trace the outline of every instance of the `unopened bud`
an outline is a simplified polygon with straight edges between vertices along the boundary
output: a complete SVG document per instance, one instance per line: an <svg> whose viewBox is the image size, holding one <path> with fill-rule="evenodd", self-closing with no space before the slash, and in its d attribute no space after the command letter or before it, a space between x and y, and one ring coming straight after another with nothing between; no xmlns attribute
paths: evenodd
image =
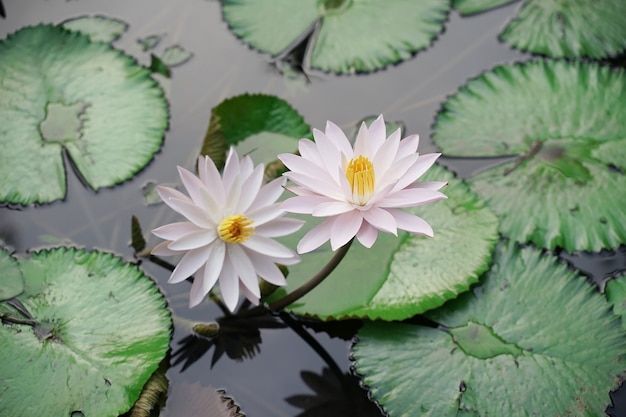
<svg viewBox="0 0 626 417"><path fill-rule="evenodd" d="M192 328L194 332L198 335L206 337L214 337L218 335L220 330L220 326L216 321L211 323L199 323L195 324Z"/></svg>

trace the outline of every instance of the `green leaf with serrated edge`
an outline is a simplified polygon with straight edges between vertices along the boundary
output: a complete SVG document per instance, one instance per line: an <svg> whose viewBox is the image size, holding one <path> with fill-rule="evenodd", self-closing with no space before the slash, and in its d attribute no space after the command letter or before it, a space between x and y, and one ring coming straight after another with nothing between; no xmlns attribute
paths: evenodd
<svg viewBox="0 0 626 417"><path fill-rule="evenodd" d="M16 260L4 249L0 248L0 301L6 300L14 297L20 294L24 289L24 280Z"/></svg>
<svg viewBox="0 0 626 417"><path fill-rule="evenodd" d="M223 166L228 148L235 145L251 136L263 133L277 134L298 139L311 136L310 129L302 117L289 103L275 96L258 94L251 95L245 94L225 100L216 107L212 109L210 122L204 140L201 151L201 155L208 155L219 167ZM276 159L275 154L272 160L256 160L256 162L271 162ZM293 145L294 151L297 147L297 142Z"/></svg>
<svg viewBox="0 0 626 417"><path fill-rule="evenodd" d="M372 397L391 416L420 416L457 417L459 409L467 415L496 416L601 416L610 402L609 391L620 385L617 376L626 369L621 357L626 351L626 335L621 331L619 319L611 313L609 304L584 278L557 261L555 257L531 247L522 249L509 241L498 246L492 267L479 286L426 315L444 327L434 328L411 324L369 322L359 331L353 349L356 372L360 374Z"/></svg>
<svg viewBox="0 0 626 417"><path fill-rule="evenodd" d="M172 384L170 398L166 407L161 414L162 417L176 417L187 415L197 417L245 417L238 404L222 390L218 390L211 386L202 386L198 384L191 384L181 380L178 384Z"/></svg>
<svg viewBox="0 0 626 417"><path fill-rule="evenodd" d="M427 47L442 30L450 5L448 0L425 0L418 2L411 0L328 0L324 1L310 0L295 2L287 0L274 0L260 4L253 0L227 0L222 2L224 17L233 32L249 45L262 51L275 55L295 46L308 36L315 24L315 29L307 41L311 67L330 72L341 73L366 72L373 71L410 58L414 53Z"/></svg>
<svg viewBox="0 0 626 417"><path fill-rule="evenodd" d="M457 10L463 15L470 15L487 11L500 6L514 2L519 0L453 0L452 3L453 7Z"/></svg>
<svg viewBox="0 0 626 417"><path fill-rule="evenodd" d="M380 231L376 244L369 250L356 242L350 249L347 255L332 274L309 294L287 308L298 315L314 316L323 319L339 319L351 317L391 320L400 320L442 305L447 300L468 289L488 267L497 238L498 219L468 188L465 183L440 166L434 165L419 181L449 181L448 185L441 190L449 198L433 204L413 208L408 211L425 219L434 229L434 237L430 238L399 231L398 237ZM302 284L317 272L332 257L327 244L322 249L302 256L302 262L291 267L287 287L279 289L271 299L276 299ZM315 225L310 216L302 230L282 241L294 248L298 240Z"/></svg>
<svg viewBox="0 0 626 417"><path fill-rule="evenodd" d="M2 397L0 404L0 415L12 416L41 415L68 416L77 411L92 417L118 415L130 408L138 397L144 384L164 357L169 346L171 327L171 318L163 296L154 283L137 268L108 253L70 248L59 248L32 253L28 259L18 259L25 281L25 290L18 298L35 322L34 326L4 322L0 327L0 338L3 342L0 351L0 390ZM33 401L33 392L37 392L37 400Z"/></svg>
<svg viewBox="0 0 626 417"><path fill-rule="evenodd" d="M626 15L626 2L622 0L598 0L594 1L580 0L526 0L517 16L503 30L500 37L511 45L521 50L553 57L563 57L576 58L580 57L601 58L617 55L626 49L626 25L623 20Z"/></svg>
<svg viewBox="0 0 626 417"><path fill-rule="evenodd" d="M173 45L165 49L163 55L160 57L164 64L171 68L172 67L184 64L188 61L193 57L193 53L190 52L178 45Z"/></svg>
<svg viewBox="0 0 626 417"><path fill-rule="evenodd" d="M606 285L605 292L608 302L613 305L614 313L622 318L622 328L626 331L626 273L624 273L619 276L608 281Z"/></svg>
<svg viewBox="0 0 626 417"><path fill-rule="evenodd" d="M112 186L127 180L146 166L160 149L168 122L167 102L161 89L146 70L129 57L105 43L93 43L84 35L51 25L40 25L22 29L0 42L0 83L4 86L0 95L0 186L0 201L25 205L33 203L48 203L65 197L66 183L63 150L67 153L82 180L93 189Z"/></svg>
<svg viewBox="0 0 626 417"><path fill-rule="evenodd" d="M626 72L594 64L539 60L525 63L497 67L470 81L444 103L442 111L438 114L434 129L434 140L446 156L483 157L510 155L518 157L507 164L484 171L470 180L472 187L484 197L501 219L500 233L522 242L532 242L540 247L552 249L562 247L571 252L580 250L597 251L604 248L614 248L626 242L626 229L623 219L623 209L626 205L626 193L616 191L626 189L626 177L622 174L626 168Z"/></svg>
<svg viewBox="0 0 626 417"><path fill-rule="evenodd" d="M92 42L99 42L111 43L118 39L128 28L128 24L121 20L97 15L95 16L86 16L70 19L63 22L59 25L68 30L78 32L88 36Z"/></svg>

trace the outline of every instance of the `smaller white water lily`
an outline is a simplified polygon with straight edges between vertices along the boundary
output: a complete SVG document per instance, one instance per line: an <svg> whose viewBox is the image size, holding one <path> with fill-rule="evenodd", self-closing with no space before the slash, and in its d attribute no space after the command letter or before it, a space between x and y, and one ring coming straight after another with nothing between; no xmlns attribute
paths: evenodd
<svg viewBox="0 0 626 417"><path fill-rule="evenodd" d="M253 304L258 304L260 296L258 276L275 285L286 285L285 278L276 264L290 265L299 262L299 256L290 249L272 239L295 232L302 226L303 221L283 217L285 212L279 209L278 197L282 194L286 179L280 178L262 186L264 168L262 164L254 167L252 160L246 156L240 160L235 150L231 148L221 177L212 159L202 156L198 160L198 177L182 167L177 167L183 184L190 197L170 187L158 186L157 191L162 200L171 208L185 217L187 221L169 224L155 229L151 233L165 240L153 249L152 254L163 256L184 254L169 278L169 283L178 283L195 274L190 294L190 308L200 303L218 280L224 303L233 312L238 304L240 290Z"/></svg>
<svg viewBox="0 0 626 417"><path fill-rule="evenodd" d="M331 122L327 122L325 132L313 129L314 142L303 138L299 143L299 156L291 154L280 154L279 158L289 170L283 174L297 185L286 188L297 195L285 201L281 208L289 212L310 214L316 217L328 217L304 236L299 243L297 249L300 254L314 250L330 239L331 249L336 250L355 237L366 247L371 247L377 239L379 230L397 235L397 229L433 237L433 230L426 221L401 209L431 203L447 197L438 191L447 182L416 182L432 165L441 154L428 154L420 156L417 152L419 140L418 134L401 139L400 128L387 138L384 120L382 114L368 128L363 122L357 135L353 148L342 130Z"/></svg>

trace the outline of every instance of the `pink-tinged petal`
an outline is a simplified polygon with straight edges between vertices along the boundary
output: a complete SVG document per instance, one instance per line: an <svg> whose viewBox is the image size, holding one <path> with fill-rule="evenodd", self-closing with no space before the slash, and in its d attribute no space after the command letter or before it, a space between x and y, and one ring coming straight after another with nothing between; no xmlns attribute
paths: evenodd
<svg viewBox="0 0 626 417"><path fill-rule="evenodd" d="M359 241L363 246L367 248L371 248L377 239L378 235L378 229L375 228L368 223L367 222L363 222L356 236Z"/></svg>
<svg viewBox="0 0 626 417"><path fill-rule="evenodd" d="M439 153L433 153L431 154L421 155L409 169L402 177L398 182L394 188L394 190L400 190L406 187L414 182L426 172L434 163L441 154Z"/></svg>
<svg viewBox="0 0 626 417"><path fill-rule="evenodd" d="M325 170L337 183L336 173L335 169L342 162L342 155L340 150L333 140L329 139L324 133L318 130L314 129L313 132L315 140L318 150L321 155L326 168ZM312 172L311 175L318 175Z"/></svg>
<svg viewBox="0 0 626 417"><path fill-rule="evenodd" d="M292 258L294 255L290 249L283 245L271 239L258 235L254 235L241 244L248 249L259 253L268 256L281 259L284 258Z"/></svg>
<svg viewBox="0 0 626 417"><path fill-rule="evenodd" d="M204 270L202 290L206 296L211 289L215 284L223 268L226 250L226 244L219 241L216 241L210 248L210 253L207 261L205 265Z"/></svg>
<svg viewBox="0 0 626 417"><path fill-rule="evenodd" d="M288 235L295 232L301 228L305 221L291 218L279 218L259 226L255 228L255 234L266 237L270 238L283 236Z"/></svg>
<svg viewBox="0 0 626 417"><path fill-rule="evenodd" d="M228 154L223 171L222 180L224 190L227 196L230 189L231 189L236 178L239 178L240 174L240 164L238 155L233 147L231 147Z"/></svg>
<svg viewBox="0 0 626 417"><path fill-rule="evenodd" d="M241 197L242 189L242 177L235 177L231 183L230 188L226 188L226 200L223 209L225 213L230 213L235 214Z"/></svg>
<svg viewBox="0 0 626 417"><path fill-rule="evenodd" d="M353 205L347 202L343 201L340 202L333 201L329 202L325 202L321 203L316 206L311 214L315 217L325 217L334 216L345 213L354 209Z"/></svg>
<svg viewBox="0 0 626 417"><path fill-rule="evenodd" d="M267 184L263 185L257 194L256 198L247 210L247 212L252 212L258 209L263 207L275 203L279 199L283 192L284 188L283 188L286 182L286 178L278 178L273 180Z"/></svg>
<svg viewBox="0 0 626 417"><path fill-rule="evenodd" d="M316 195L308 195L306 196L299 196L290 198L281 203L280 208L281 210L293 213L307 214L311 214L317 205L330 201L327 197Z"/></svg>
<svg viewBox="0 0 626 417"><path fill-rule="evenodd" d="M411 185L411 188L421 188L425 189L438 190L442 188L448 184L448 182L446 181L439 182L435 181L430 182L428 181L421 181L423 182L418 182Z"/></svg>
<svg viewBox="0 0 626 417"><path fill-rule="evenodd" d="M258 305L259 303L260 298L256 296L250 291L240 282L239 289L242 294L254 305Z"/></svg>
<svg viewBox="0 0 626 417"><path fill-rule="evenodd" d="M240 198L237 206L235 210L238 213L245 213L250 207L255 200L261 187L263 179L264 166L261 164L256 167L248 178L243 184Z"/></svg>
<svg viewBox="0 0 626 417"><path fill-rule="evenodd" d="M384 120L383 115L379 115L377 119L372 122L369 128L369 136L370 144L369 144L371 155L375 155L380 149L388 139L386 133L386 126ZM390 138L394 136L392 135Z"/></svg>
<svg viewBox="0 0 626 417"><path fill-rule="evenodd" d="M407 156L412 154L416 154L418 148L419 142L419 135L415 134L406 137L400 141L400 145L399 146L397 156L397 160ZM400 133L397 129L398 134L400 135Z"/></svg>
<svg viewBox="0 0 626 417"><path fill-rule="evenodd" d="M161 199L164 203L169 205L169 201L173 199L179 200L186 201L190 203L194 203L189 197L177 190L166 186L156 186L155 189L157 193Z"/></svg>
<svg viewBox="0 0 626 417"><path fill-rule="evenodd" d="M222 179L220 174L212 159L207 156L200 156L198 160L198 171L200 179L211 192L211 193L218 205L222 206L224 204L225 198L224 190L222 184Z"/></svg>
<svg viewBox="0 0 626 417"><path fill-rule="evenodd" d="M175 240L180 238L188 234L205 230L207 229L201 228L194 224L189 222L177 222L162 226L152 230L152 234L160 238L168 240Z"/></svg>
<svg viewBox="0 0 626 417"><path fill-rule="evenodd" d="M282 273L275 263L270 260L266 257L255 252L247 251L247 253L255 267L257 274L266 281L274 285L283 286L287 283Z"/></svg>
<svg viewBox="0 0 626 417"><path fill-rule="evenodd" d="M354 150L353 155L351 159L357 157L361 155L365 156L369 158L371 155L370 148L370 140L369 133L366 123L362 122L356 137L354 145Z"/></svg>
<svg viewBox="0 0 626 417"><path fill-rule="evenodd" d="M433 238L434 233L432 228L426 221L421 218L410 213L406 212L402 210L392 209L387 209L390 213L396 220L398 228L412 233L425 235Z"/></svg>
<svg viewBox="0 0 626 417"><path fill-rule="evenodd" d="M160 256L171 256L180 255L180 252L173 251L167 248L167 245L169 245L170 241L165 241L158 244L151 250L151 254L153 255Z"/></svg>
<svg viewBox="0 0 626 417"><path fill-rule="evenodd" d="M168 281L170 283L177 283L183 281L198 271L203 264L207 261L209 253L209 248L200 248L191 250L185 254L172 273Z"/></svg>
<svg viewBox="0 0 626 417"><path fill-rule="evenodd" d="M317 248L330 239L330 233L332 225L334 222L335 218L328 218L308 232L300 241L297 246L297 251L299 254L310 252Z"/></svg>
<svg viewBox="0 0 626 417"><path fill-rule="evenodd" d="M234 312L239 300L239 280L232 264L228 257L225 257L222 270L219 276L219 283L223 301L231 312Z"/></svg>
<svg viewBox="0 0 626 417"><path fill-rule="evenodd" d="M395 218L387 211L378 207L372 207L368 210L365 210L361 212L365 220L371 225L377 229L391 233L397 236L397 224Z"/></svg>
<svg viewBox="0 0 626 417"><path fill-rule="evenodd" d="M319 194L312 191L306 188L298 186L292 185L288 186L285 186L284 189L295 195L300 196L320 196Z"/></svg>
<svg viewBox="0 0 626 417"><path fill-rule="evenodd" d="M200 248L201 247L206 246L213 242L217 237L217 233L215 229L204 229L204 230L193 232L179 238L175 240L169 244L168 248L175 251L183 251Z"/></svg>
<svg viewBox="0 0 626 417"><path fill-rule="evenodd" d="M242 182L246 182L245 178L249 177L252 173L254 169L254 164L249 154L247 154L242 157L240 161L239 176L244 179ZM262 166L262 170L264 169L262 164L259 164Z"/></svg>
<svg viewBox="0 0 626 417"><path fill-rule="evenodd" d="M256 272L253 264L243 248L236 244L227 245L227 250L229 258L241 282L256 298L260 298L260 291Z"/></svg>
<svg viewBox="0 0 626 417"><path fill-rule="evenodd" d="M353 150L351 145L344 132L335 124L333 122L327 121L325 130L325 134L327 138L331 140L334 144L346 158L351 159L353 156ZM322 157L324 155L322 152Z"/></svg>
<svg viewBox="0 0 626 417"><path fill-rule="evenodd" d="M418 158L417 154L412 154L401 159L394 161L392 165L384 172L380 172L377 176L376 189L378 193L378 189L385 188L391 184L395 184L404 177L409 169L414 165Z"/></svg>
<svg viewBox="0 0 626 417"><path fill-rule="evenodd" d="M276 203L246 214L249 219L253 220L252 226L257 227L276 219L284 215L284 211L279 208L281 203Z"/></svg>
<svg viewBox="0 0 626 417"><path fill-rule="evenodd" d="M377 203L378 207L385 208L391 208L395 207L398 208L419 206L447 198L445 195L437 191L428 189L412 188L406 188L406 189L395 192L388 195L383 199Z"/></svg>
<svg viewBox="0 0 626 417"><path fill-rule="evenodd" d="M181 200L172 198L166 201L167 205L193 223L202 228L213 228L217 225L215 223L206 211L194 204L189 200Z"/></svg>
<svg viewBox="0 0 626 417"><path fill-rule="evenodd" d="M336 200L341 200L344 198L344 194L339 184L339 178L337 178L337 182L330 183L321 179L320 178L293 172L285 172L283 175L298 185L311 190L321 195L325 195Z"/></svg>
<svg viewBox="0 0 626 417"><path fill-rule="evenodd" d="M292 154L284 154L279 158L291 172L300 174L304 176L311 177L330 183L336 182L334 178L330 175L326 169L318 166L314 162Z"/></svg>
<svg viewBox="0 0 626 417"><path fill-rule="evenodd" d="M387 172L392 165L396 161L396 157L400 141L400 135L391 135L389 139L385 140L374 155L372 162L376 173L383 173Z"/></svg>
<svg viewBox="0 0 626 417"><path fill-rule="evenodd" d="M300 139L298 147L299 152L302 158L306 159L312 162L321 168L325 168L325 164L321 155L320 154L316 144L312 140L306 139Z"/></svg>
<svg viewBox="0 0 626 417"><path fill-rule="evenodd" d="M200 179L186 169L179 166L178 169L182 182L193 202L200 207L209 213L216 210L218 206L217 203L208 191Z"/></svg>
<svg viewBox="0 0 626 417"><path fill-rule="evenodd" d="M204 270L205 270L204 266L198 270L197 275L192 284L190 291L189 304L189 308L193 308L202 302L207 294L203 292L202 285L202 280L201 278L204 274Z"/></svg>
<svg viewBox="0 0 626 417"><path fill-rule="evenodd" d="M338 216L334 220L330 233L331 249L334 251L346 244L351 239L356 235L361 226L363 219L361 212L355 210Z"/></svg>

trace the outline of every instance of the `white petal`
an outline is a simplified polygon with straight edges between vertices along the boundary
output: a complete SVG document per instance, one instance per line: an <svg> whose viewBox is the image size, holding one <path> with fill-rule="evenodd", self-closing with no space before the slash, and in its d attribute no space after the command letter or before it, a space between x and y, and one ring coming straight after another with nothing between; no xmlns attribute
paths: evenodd
<svg viewBox="0 0 626 417"><path fill-rule="evenodd" d="M419 135L415 134L406 137L400 141L400 144L398 149L397 158L399 159L412 154L416 154L419 143ZM400 134L399 130L397 130L398 134Z"/></svg>
<svg viewBox="0 0 626 417"><path fill-rule="evenodd" d="M236 273L243 284L256 298L260 298L260 290L256 272L254 267L246 252L237 244L232 244L227 246L227 250L230 261L231 261Z"/></svg>
<svg viewBox="0 0 626 417"><path fill-rule="evenodd" d="M201 208L195 205L192 200L179 193L186 198L182 199L173 197L171 191L176 191L165 187L157 186L156 188L158 193L166 204L175 211L182 215L195 224L204 228L210 228L215 226L215 225L208 213Z"/></svg>
<svg viewBox="0 0 626 417"><path fill-rule="evenodd" d="M311 214L315 217L326 217L333 216L345 213L355 209L350 203L343 201L339 202L333 201L330 202L325 202L321 203L316 206Z"/></svg>
<svg viewBox="0 0 626 417"><path fill-rule="evenodd" d="M378 233L378 229L375 228L368 223L367 222L363 222L356 236L359 241L363 246L367 248L371 248L377 239Z"/></svg>
<svg viewBox="0 0 626 417"><path fill-rule="evenodd" d="M378 207L372 207L368 210L365 210L361 212L365 220L371 225L377 229L391 233L397 236L397 223L394 217L387 211Z"/></svg>
<svg viewBox="0 0 626 417"><path fill-rule="evenodd" d="M306 159L312 162L321 168L326 168L322 157L320 154L316 144L312 140L306 139L301 139L298 146L299 152L302 158Z"/></svg>
<svg viewBox="0 0 626 417"><path fill-rule="evenodd" d="M322 159L326 167L326 171L337 183L338 179L336 177L336 167L340 165L342 160L342 155L338 145L335 144L336 140L332 140L329 138L321 131L314 129L313 131L316 144L319 151L322 156ZM311 172L310 175L318 175L314 172Z"/></svg>
<svg viewBox="0 0 626 417"><path fill-rule="evenodd" d="M289 178L295 173L297 177L309 178L329 184L333 184L337 182L324 167L322 168L317 165L313 162L298 156L290 154L285 154L281 159L290 170L289 175L284 175Z"/></svg>
<svg viewBox="0 0 626 417"><path fill-rule="evenodd" d="M203 265L198 271L197 275L194 279L190 292L189 303L189 308L192 308L201 303L204 299L207 294L203 292L202 287L202 280L201 278L204 274L205 269Z"/></svg>
<svg viewBox="0 0 626 417"><path fill-rule="evenodd" d="M284 188L283 188L286 182L286 178L278 178L273 180L267 184L263 185L257 194L256 198L247 210L247 212L252 212L258 209L274 203L279 199L283 192Z"/></svg>
<svg viewBox="0 0 626 417"><path fill-rule="evenodd" d="M205 229L191 233L190 233L175 240L169 244L168 248L175 251L181 251L194 249L209 245L211 243L217 238L217 233L215 229Z"/></svg>
<svg viewBox="0 0 626 417"><path fill-rule="evenodd" d="M271 239L258 235L254 235L240 244L247 248L258 253L277 258L292 258L294 255L292 251L283 245Z"/></svg>
<svg viewBox="0 0 626 417"><path fill-rule="evenodd" d="M177 222L162 226L152 230L152 234L160 238L168 240L175 240L180 238L188 234L204 230L207 229L201 228L194 224L189 222Z"/></svg>
<svg viewBox="0 0 626 417"><path fill-rule="evenodd" d="M204 268L203 282L202 289L205 295L208 294L211 289L215 284L223 268L226 249L226 244L219 241L212 245L211 246L211 252Z"/></svg>
<svg viewBox="0 0 626 417"><path fill-rule="evenodd" d="M195 273L208 259L209 251L206 247L197 249L191 250L185 254L172 273L168 281L170 283L177 283L183 281Z"/></svg>
<svg viewBox="0 0 626 417"><path fill-rule="evenodd" d="M374 166L375 173L383 173L387 172L392 165L396 159L396 156L398 149L400 141L400 135L392 135L389 139L385 140L374 155L372 162Z"/></svg>
<svg viewBox="0 0 626 417"><path fill-rule="evenodd" d="M376 120L372 122L369 128L369 139L370 141L369 146L371 154L372 155L376 154L388 139L386 133L386 126L384 120L383 115L379 115L379 116ZM394 137L392 135L390 138Z"/></svg>
<svg viewBox="0 0 626 417"><path fill-rule="evenodd" d="M417 182L411 185L411 188L421 188L425 189L438 190L442 188L448 184L448 182L446 181L420 181L422 182Z"/></svg>
<svg viewBox="0 0 626 417"><path fill-rule="evenodd" d="M183 184L189 195L194 203L195 204L207 211L214 210L217 205L201 180L189 171L182 167L177 166Z"/></svg>
<svg viewBox="0 0 626 417"><path fill-rule="evenodd" d="M392 209L388 209L391 215L393 215L396 220L399 229L405 230L412 233L420 234L432 237L434 233L431 226L427 222L421 218L410 213L406 212L402 210Z"/></svg>
<svg viewBox="0 0 626 417"><path fill-rule="evenodd" d="M263 179L264 167L261 163L253 171L246 181L245 180L242 186L241 195L237 206L235 210L238 213L245 213L250 207L255 200L259 192Z"/></svg>
<svg viewBox="0 0 626 417"><path fill-rule="evenodd" d="M307 214L311 214L318 205L332 201L327 197L316 195L311 195L309 196L299 196L290 198L281 203L280 208L282 210L293 213Z"/></svg>
<svg viewBox="0 0 626 417"><path fill-rule="evenodd" d="M167 245L169 245L170 241L165 241L158 244L151 250L151 254L153 255L160 256L171 256L180 255L180 252L173 251L167 248Z"/></svg>
<svg viewBox="0 0 626 417"><path fill-rule="evenodd" d="M333 122L327 121L325 130L325 134L328 139L335 145L346 158L351 159L353 156L353 150L351 145L344 132L335 124ZM322 153L322 159L325 154Z"/></svg>
<svg viewBox="0 0 626 417"><path fill-rule="evenodd" d="M240 166L239 159L238 155L233 147L231 147L228 154L223 171L222 180L224 190L227 195L232 186L235 179L239 177L240 173Z"/></svg>
<svg viewBox="0 0 626 417"><path fill-rule="evenodd" d="M383 208L390 208L394 207L398 208L419 206L447 198L444 194L434 190L417 188L407 188L390 194L376 204Z"/></svg>
<svg viewBox="0 0 626 417"><path fill-rule="evenodd" d="M259 304L259 300L260 298L256 296L250 291L240 282L239 289L242 294L254 305L258 305Z"/></svg>
<svg viewBox="0 0 626 417"><path fill-rule="evenodd" d="M223 209L225 213L240 214L240 213L236 211L241 197L242 189L242 177L235 177L230 184L230 188L225 189L226 191L226 201Z"/></svg>
<svg viewBox="0 0 626 417"><path fill-rule="evenodd" d="M208 156L200 156L198 160L198 171L200 179L211 192L216 201L219 206L223 206L225 199L224 191L220 174L212 159Z"/></svg>
<svg viewBox="0 0 626 417"><path fill-rule="evenodd" d="M268 238L277 237L288 235L295 232L301 228L305 221L291 218L279 218L259 226L255 228L255 233Z"/></svg>
<svg viewBox="0 0 626 417"><path fill-rule="evenodd" d="M379 189L384 188L391 184L395 184L402 179L415 163L418 158L417 154L412 154L401 159L394 161L392 165L384 172L380 172L380 176L377 174L376 191L378 192ZM398 189L395 186L394 189Z"/></svg>
<svg viewBox="0 0 626 417"><path fill-rule="evenodd" d="M309 189L321 195L325 195L334 199L340 200L344 198L344 194L339 184L339 177L337 181L330 182L322 180L323 175L321 174L316 177L290 171L283 174L286 177L295 183L301 186ZM335 168L338 171L339 166L338 164Z"/></svg>
<svg viewBox="0 0 626 417"><path fill-rule="evenodd" d="M337 216L334 221L330 233L331 249L334 251L346 244L351 239L356 235L361 226L363 219L361 212L356 210Z"/></svg>
<svg viewBox="0 0 626 417"><path fill-rule="evenodd" d="M433 153L431 154L421 155L408 170L402 177L398 182L394 188L394 190L399 190L404 188L416 181L420 177L433 165L436 160L441 154L439 153Z"/></svg>
<svg viewBox="0 0 626 417"><path fill-rule="evenodd" d="M157 193L163 202L169 205L168 201L172 199L176 199L190 202L191 203L193 202L189 197L177 190L166 186L159 186L154 187Z"/></svg>
<svg viewBox="0 0 626 417"><path fill-rule="evenodd" d="M266 281L274 285L283 286L287 283L282 273L275 263L266 257L255 252L247 251L247 253L255 268L257 274Z"/></svg>
<svg viewBox="0 0 626 417"><path fill-rule="evenodd" d="M332 217L325 220L310 230L300 241L297 246L297 252L301 254L309 252L317 248L330 239L330 233L331 227L334 222L335 218Z"/></svg>
<svg viewBox="0 0 626 417"><path fill-rule="evenodd" d="M256 227L260 226L266 223L284 215L284 211L280 207L281 203L276 203L246 214L246 216L254 222L252 225Z"/></svg>
<svg viewBox="0 0 626 417"><path fill-rule="evenodd" d="M369 158L371 156L370 149L370 140L369 133L366 123L362 122L358 132L355 140L353 156L350 159L357 157L361 155L365 156Z"/></svg>
<svg viewBox="0 0 626 417"><path fill-rule="evenodd" d="M220 290L222 295L223 300L227 307L232 312L234 312L238 303L239 297L239 280L233 266L228 257L225 257L223 267L219 279Z"/></svg>

